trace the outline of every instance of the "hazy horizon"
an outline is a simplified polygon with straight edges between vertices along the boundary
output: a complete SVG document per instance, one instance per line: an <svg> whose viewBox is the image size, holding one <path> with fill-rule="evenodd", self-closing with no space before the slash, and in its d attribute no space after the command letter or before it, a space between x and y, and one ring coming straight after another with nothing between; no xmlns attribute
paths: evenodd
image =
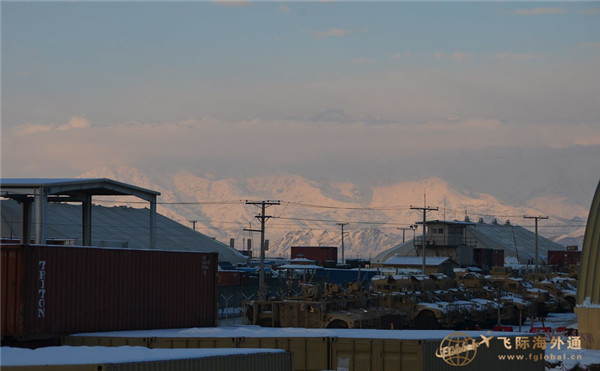
<svg viewBox="0 0 600 371"><path fill-rule="evenodd" d="M600 175L600 5L595 2L463 2L228 2L2 2L2 177L72 177L98 167L132 166L166 174L184 170L221 177L240 177L275 174L296 174L321 181L349 181L366 186L438 176L468 190L489 193L518 204L537 195L564 197L570 202L588 207Z"/></svg>

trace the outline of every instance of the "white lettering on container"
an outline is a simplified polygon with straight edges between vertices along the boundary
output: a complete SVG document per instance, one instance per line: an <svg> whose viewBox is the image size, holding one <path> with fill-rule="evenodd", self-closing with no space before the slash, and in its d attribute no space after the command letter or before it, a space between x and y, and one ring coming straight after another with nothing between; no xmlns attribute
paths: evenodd
<svg viewBox="0 0 600 371"><path fill-rule="evenodd" d="M47 262L40 260L38 263L38 282L39 286L38 291L38 309L37 318L45 318L46 304L46 266Z"/></svg>

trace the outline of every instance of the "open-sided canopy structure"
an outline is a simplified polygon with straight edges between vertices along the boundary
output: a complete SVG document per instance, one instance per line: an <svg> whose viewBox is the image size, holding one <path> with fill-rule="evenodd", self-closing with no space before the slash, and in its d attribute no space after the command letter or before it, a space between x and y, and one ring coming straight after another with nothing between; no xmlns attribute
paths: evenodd
<svg viewBox="0 0 600 371"><path fill-rule="evenodd" d="M36 244L42 244L46 242L45 225L47 202L82 202L82 225L83 245L91 246L92 216L92 197L96 195L135 196L148 202L150 206L149 231L150 229L149 248L155 248L156 234L156 199L160 192L154 191L104 178L92 179L53 179L42 178L38 179L0 179L0 197L12 199L22 204L21 221L22 228L21 235L21 243L26 244L30 243L31 227L31 205L35 206L35 219L34 223Z"/></svg>

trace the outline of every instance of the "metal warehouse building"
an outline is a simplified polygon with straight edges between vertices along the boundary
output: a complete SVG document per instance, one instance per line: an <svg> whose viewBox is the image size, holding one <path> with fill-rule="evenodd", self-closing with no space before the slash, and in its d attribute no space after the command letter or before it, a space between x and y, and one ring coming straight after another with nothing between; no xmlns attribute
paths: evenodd
<svg viewBox="0 0 600 371"><path fill-rule="evenodd" d="M433 220L427 222L426 249L427 256L449 256L455 259L461 265L473 265L473 253L475 249L498 250L503 250L503 256L517 259L520 264L535 263L535 253L536 235L527 229L510 223L492 223L460 221L447 221ZM384 263L395 256L422 256L423 238L417 235L416 239L397 245L377 255L371 262L375 263ZM559 251L566 251L565 247L538 235L538 252L540 264L547 259L548 251L554 250Z"/></svg>

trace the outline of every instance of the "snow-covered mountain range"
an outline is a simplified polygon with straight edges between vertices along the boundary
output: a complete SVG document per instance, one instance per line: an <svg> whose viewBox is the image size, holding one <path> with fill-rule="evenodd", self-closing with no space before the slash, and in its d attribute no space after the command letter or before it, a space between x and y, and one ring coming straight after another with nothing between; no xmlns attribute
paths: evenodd
<svg viewBox="0 0 600 371"><path fill-rule="evenodd" d="M483 218L486 222L510 220L514 224L529 227L532 222L523 218L524 215L547 215L551 218L540 225L540 234L563 244L581 244L588 212L587 207L568 203L564 197L546 195L528 200L525 204L516 205L488 194L457 189L441 178L433 178L367 187L352 183L325 183L290 174L264 176L239 179L229 178L218 179L212 174L197 175L189 171L166 172L158 174L146 173L136 168L126 166L115 168L102 167L80 174L82 178L108 178L160 191L158 212L212 237L227 243L234 237L236 249L246 249L248 237L253 239L255 254L261 237L259 233L243 231L243 229L260 229L260 221L255 217L261 210L245 201L279 200L281 204L268 207L266 215L271 216L266 223L266 238L270 240L269 256L289 256L290 247L296 245L341 245L341 231L339 223L346 223L344 231L345 257L367 258L413 237L413 232L408 226L422 220L422 212L410 208L426 205L439 208L427 214L427 219L464 220L467 215L473 222ZM96 197L95 202L114 206L116 201L138 201L134 199ZM131 203L132 207L142 207L146 205Z"/></svg>

